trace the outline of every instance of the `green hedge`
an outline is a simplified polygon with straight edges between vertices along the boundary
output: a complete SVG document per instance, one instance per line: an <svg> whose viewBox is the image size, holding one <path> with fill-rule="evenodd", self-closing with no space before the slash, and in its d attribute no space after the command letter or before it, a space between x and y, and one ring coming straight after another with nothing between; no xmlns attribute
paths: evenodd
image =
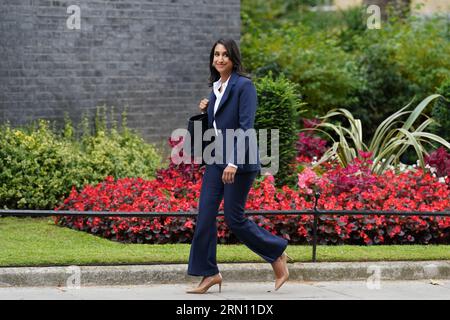
<svg viewBox="0 0 450 320"><path fill-rule="evenodd" d="M262 129L268 129L268 139L267 154L271 156L270 152L271 148L270 139L270 130L275 129L279 129L279 169L275 176L275 181L277 186L287 185L291 186L295 184L297 178L291 165L294 161L297 153L295 145L298 138L297 134L299 127L299 115L303 112L302 108L304 104L301 102L298 90L298 86L288 80L283 74L277 78L273 78L271 73L265 77L256 79L255 84L258 95L258 107L255 119L255 127L257 130Z"/></svg>
<svg viewBox="0 0 450 320"><path fill-rule="evenodd" d="M0 208L11 209L52 209L63 199L67 197L72 187L80 188L87 184L94 184L103 180L108 174L118 178L125 177L141 177L147 179L154 177L154 171L161 166L161 157L153 145L148 144L140 137L136 133L132 132L123 123L120 131L115 127L106 130L105 120L97 116L96 125L92 133L86 130L80 138L76 137L74 129L70 121L66 121L64 131L60 132L52 127L50 122L41 120L22 128L13 128L8 124L0 125ZM83 121L86 129L88 121L86 116Z"/></svg>

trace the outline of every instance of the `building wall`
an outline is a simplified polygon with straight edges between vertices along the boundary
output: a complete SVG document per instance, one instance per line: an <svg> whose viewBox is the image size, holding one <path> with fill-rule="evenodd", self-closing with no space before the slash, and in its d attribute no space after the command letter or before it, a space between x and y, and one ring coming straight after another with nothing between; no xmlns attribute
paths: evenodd
<svg viewBox="0 0 450 320"><path fill-rule="evenodd" d="M196 113L199 100L210 92L207 82L208 78L209 52L214 41L223 35L240 41L240 0L234 0L72 0L68 1L48 0L0 0L0 124L8 120L15 126L40 118L62 121L65 111L77 123L84 111L94 115L96 107L101 105L114 106L118 115L127 105L129 126L136 129L150 142L165 145L173 129L186 126L188 115ZM72 12L67 13L67 9L71 4L80 6L81 30L69 30L66 23Z"/></svg>

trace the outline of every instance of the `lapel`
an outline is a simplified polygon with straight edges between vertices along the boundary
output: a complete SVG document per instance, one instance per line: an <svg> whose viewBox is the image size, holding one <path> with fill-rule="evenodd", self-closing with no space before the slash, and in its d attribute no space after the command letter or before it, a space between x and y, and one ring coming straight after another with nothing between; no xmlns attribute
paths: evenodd
<svg viewBox="0 0 450 320"><path fill-rule="evenodd" d="M223 96L218 107L217 112L216 110L216 114L214 117L214 112L212 112L213 116L213 119L219 113L222 107L228 98L229 96L229 94L236 82L239 76L235 71L233 71L230 77L230 79L227 86ZM215 94L213 94L214 98L214 103L216 98L215 95Z"/></svg>

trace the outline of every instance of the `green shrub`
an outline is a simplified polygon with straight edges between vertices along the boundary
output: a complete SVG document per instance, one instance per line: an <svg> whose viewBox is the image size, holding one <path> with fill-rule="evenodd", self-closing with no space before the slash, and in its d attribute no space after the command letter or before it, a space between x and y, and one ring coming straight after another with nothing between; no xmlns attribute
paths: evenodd
<svg viewBox="0 0 450 320"><path fill-rule="evenodd" d="M310 106L308 116L312 117L324 114L332 107L338 107L356 103L354 95L364 83L360 77L354 59L338 46L338 41L329 36L326 32L314 32L302 25L294 26L286 25L279 29L275 29L264 32L256 30L252 33L244 34L242 38L242 53L248 69L256 75L261 77L271 71L276 75L284 73L289 80L298 84L304 100Z"/></svg>
<svg viewBox="0 0 450 320"><path fill-rule="evenodd" d="M70 191L72 181L79 180L79 172L72 166L81 158L79 153L68 143L57 138L48 127L48 122L40 121L37 130L13 129L8 125L3 126L0 131L0 203L2 207L9 208L50 209L57 203L63 193Z"/></svg>
<svg viewBox="0 0 450 320"><path fill-rule="evenodd" d="M103 106L97 113L95 124L95 132L91 135L84 133L80 145L81 150L86 156L86 166L92 170L92 177L97 181L102 181L106 176L111 175L117 178L130 177L140 177L146 179L154 177L155 169L161 165L161 157L153 145L147 143L137 134L131 131L126 124L126 117L123 117L122 130L120 133L115 124L109 131L107 128L105 110Z"/></svg>
<svg viewBox="0 0 450 320"><path fill-rule="evenodd" d="M364 76L366 85L357 93L358 98L357 103L348 105L348 109L358 118L361 119L366 129L364 132L364 139L370 139L373 135L377 126L390 114L394 113L398 108L398 106L406 105L408 101L404 102L407 98L411 99L416 91L414 84L407 80L403 75L398 64L395 60L395 49L382 43L375 43L364 50L365 52L359 58L360 69Z"/></svg>
<svg viewBox="0 0 450 320"><path fill-rule="evenodd" d="M255 129L268 129L268 140L267 153L271 156L270 152L271 148L270 139L270 130L279 129L279 168L278 172L275 176L276 186L295 184L297 178L291 165L294 161L296 156L296 151L295 144L297 140L297 135L299 127L298 119L303 110L301 110L302 104L298 94L298 86L289 81L282 75L274 80L270 72L267 77L260 78L255 81L258 97L258 107L255 119Z"/></svg>
<svg viewBox="0 0 450 320"><path fill-rule="evenodd" d="M353 53L357 62L363 78L367 80L357 95L356 104L347 106L350 111L362 119L366 129L367 138L371 136L380 122L387 116L396 111L399 105L406 105L415 95L416 101L420 101L429 95L436 93L435 88L440 86L450 75L450 43L446 37L442 19L436 18L422 21L412 17L405 21L392 21L383 23L381 30L367 30L362 34L354 36L355 49ZM431 114L432 104L424 111L427 116Z"/></svg>
<svg viewBox="0 0 450 320"><path fill-rule="evenodd" d="M340 11L341 21L341 25L339 25L339 31L337 35L339 42L339 46L348 52L352 52L355 48L355 37L364 33L367 29L367 18L366 7L355 6L348 9Z"/></svg>
<svg viewBox="0 0 450 320"><path fill-rule="evenodd" d="M277 28L287 23L308 25L311 29L316 30L332 29L341 24L341 16L340 12L330 11L311 11L309 6L314 6L326 4L326 0L273 0L269 1L265 0L243 0L241 3L241 16L243 23L243 33L248 32L246 22L250 19L257 23L259 27L265 30Z"/></svg>
<svg viewBox="0 0 450 320"><path fill-rule="evenodd" d="M272 71L274 75L285 74L288 79L298 84L304 101L308 104L308 117L325 115L332 108L346 108L363 121L365 139L370 139L381 121L397 110L398 106L405 105L414 97L419 101L434 93L450 75L450 42L448 36L448 19L439 16L425 19L414 17L398 18L398 15L390 15L390 19L382 22L381 30L367 30L366 21L368 15L362 7L332 13L326 12L303 12L306 1L272 1L266 2L245 0L242 5L243 31L241 39L241 50L248 70L260 78ZM431 115L432 104L425 111L425 115ZM322 18L330 22L321 22Z"/></svg>
<svg viewBox="0 0 450 320"><path fill-rule="evenodd" d="M439 99L434 105L432 111L432 119L436 120L437 124L431 124L430 128L433 133L440 136L447 141L450 141L450 77L437 89L437 93L443 96L446 99Z"/></svg>
<svg viewBox="0 0 450 320"><path fill-rule="evenodd" d="M87 184L94 184L100 182L108 175L112 175L118 178L123 177L135 177L139 176L147 179L152 178L161 161L161 157L152 145L147 144L136 134L130 131L125 127L120 133L115 129L107 130L95 128L93 135L85 132L82 139L76 138L71 122L67 120L62 134L50 128L51 122L40 120L24 128L12 128L8 123L0 127L0 207L12 209L52 209L70 193L72 186L80 188Z"/></svg>

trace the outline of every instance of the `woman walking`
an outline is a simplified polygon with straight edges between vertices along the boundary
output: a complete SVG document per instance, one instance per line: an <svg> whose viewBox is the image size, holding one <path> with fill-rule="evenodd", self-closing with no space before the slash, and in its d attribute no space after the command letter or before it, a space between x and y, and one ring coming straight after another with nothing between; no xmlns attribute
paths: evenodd
<svg viewBox="0 0 450 320"><path fill-rule="evenodd" d="M245 147L245 151L236 149L236 143L232 152L223 152L227 156L224 162L219 163L207 164L203 178L199 202L199 211L189 258L188 275L204 277L198 286L186 293L205 293L213 286L218 284L221 292L222 277L216 263L217 230L216 219L220 203L224 199L224 209L225 221L231 230L241 242L272 265L275 275L275 290L279 289L287 280L289 276L287 265L288 256L284 252L288 244L287 240L272 234L244 216L244 209L248 194L256 176L260 171L261 167L258 153L256 163L246 162L252 150L256 150L258 146ZM224 139L222 146L227 146L226 139L222 134L227 129L240 129L244 131L253 129L257 104L256 90L252 82L243 72L239 48L233 39L220 39L213 45L210 55L210 84L213 89L209 98L201 101L199 107L202 112L207 111L209 127L214 129L217 139ZM237 161L239 151L245 152L245 162Z"/></svg>

